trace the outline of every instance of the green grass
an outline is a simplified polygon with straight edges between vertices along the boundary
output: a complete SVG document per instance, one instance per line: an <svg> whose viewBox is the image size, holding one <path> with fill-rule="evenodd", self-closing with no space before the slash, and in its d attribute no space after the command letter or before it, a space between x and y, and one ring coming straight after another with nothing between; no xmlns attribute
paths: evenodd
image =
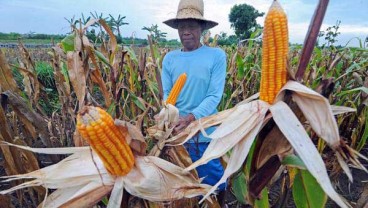
<svg viewBox="0 0 368 208"><path fill-rule="evenodd" d="M52 44L52 40L50 39L21 39L22 41L22 43L27 44ZM18 40L17 39L11 40L0 39L0 43L18 43ZM61 41L61 38L60 40L58 39L54 39L54 42L55 44Z"/></svg>

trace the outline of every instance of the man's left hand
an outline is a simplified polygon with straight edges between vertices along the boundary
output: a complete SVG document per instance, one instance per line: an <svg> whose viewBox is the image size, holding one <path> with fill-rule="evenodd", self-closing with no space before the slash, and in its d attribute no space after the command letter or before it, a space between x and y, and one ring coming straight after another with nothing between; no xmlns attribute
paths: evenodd
<svg viewBox="0 0 368 208"><path fill-rule="evenodd" d="M173 133L175 135L179 133L185 129L191 122L195 120L195 118L193 114L188 114L188 115L183 117L179 117L179 119L174 128Z"/></svg>

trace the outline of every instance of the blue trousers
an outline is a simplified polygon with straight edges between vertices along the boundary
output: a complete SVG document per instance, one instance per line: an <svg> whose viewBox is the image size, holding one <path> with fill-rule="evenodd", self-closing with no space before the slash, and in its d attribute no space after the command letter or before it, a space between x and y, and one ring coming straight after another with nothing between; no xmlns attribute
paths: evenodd
<svg viewBox="0 0 368 208"><path fill-rule="evenodd" d="M210 161L206 164L197 167L196 169L200 179L204 177L204 179L201 183L212 185L212 186L216 184L221 178L224 172L224 169L221 163L219 158ZM200 159L205 151L209 144L208 142L198 142L200 143L194 142L188 142L184 144L184 146L188 152L192 160L192 162L194 162ZM226 187L226 183L222 183L218 188L218 191L223 191Z"/></svg>

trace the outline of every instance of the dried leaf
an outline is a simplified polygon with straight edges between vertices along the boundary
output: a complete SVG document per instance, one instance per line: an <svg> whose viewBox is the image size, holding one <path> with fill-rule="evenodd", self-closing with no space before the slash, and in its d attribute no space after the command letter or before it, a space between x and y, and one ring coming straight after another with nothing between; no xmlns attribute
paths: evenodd
<svg viewBox="0 0 368 208"><path fill-rule="evenodd" d="M88 73L84 71L82 59L81 54L81 52L77 51L75 52L68 52L67 55L68 69L70 80L71 82L79 102L79 108L81 109L84 105L84 100L86 93L86 73Z"/></svg>
<svg viewBox="0 0 368 208"><path fill-rule="evenodd" d="M309 171L314 176L325 192L325 193L341 207L351 207L339 194L335 192L328 175L326 168L322 159L318 151L306 132L303 126L298 119L287 105L283 102L279 101L270 108L274 120L278 127L288 140L304 163Z"/></svg>
<svg viewBox="0 0 368 208"><path fill-rule="evenodd" d="M75 130L73 134L73 138L74 146L77 147L89 146L88 142L84 139L82 137L79 132L80 131Z"/></svg>
<svg viewBox="0 0 368 208"><path fill-rule="evenodd" d="M99 19L99 22L103 27L108 34L110 39L109 38L110 51L111 49L110 54L109 61L112 66L114 66L117 62L115 56L117 52L118 49L117 44L116 38L114 34L110 28L107 24L105 20L101 19ZM115 69L117 68L115 67L114 67Z"/></svg>
<svg viewBox="0 0 368 208"><path fill-rule="evenodd" d="M27 105L27 103L23 98L16 94L10 91L6 91L6 92L1 93L1 96L3 101L1 102L6 102L10 104L11 105L13 110L17 113L17 115L21 121L25 124L26 128L32 135L37 135L38 132L38 134L42 141L44 145L51 147L53 146L50 140L47 126L47 122L45 122L44 118Z"/></svg>
<svg viewBox="0 0 368 208"><path fill-rule="evenodd" d="M88 55L92 62L95 67L95 69L92 69L91 72L91 80L95 83L97 83L100 88L100 89L105 100L105 105L110 107L111 103L112 94L108 91L107 86L105 82L102 77L99 65L97 62L95 54L96 52L93 47L93 45L89 43L88 39L86 40L85 41L86 37L84 35L83 38L84 42L88 42L88 44L86 47L86 49L88 53Z"/></svg>
<svg viewBox="0 0 368 208"><path fill-rule="evenodd" d="M12 73L11 69L6 60L6 58L2 51L0 49L0 92L10 90L17 93L20 92L19 88L18 88Z"/></svg>
<svg viewBox="0 0 368 208"><path fill-rule="evenodd" d="M34 154L34 153L20 149L17 149L18 154L16 156L16 162L19 166L22 171L22 173L26 173L40 169L39 168L38 161ZM15 141L14 139L14 144L18 145L23 146L27 145L24 141L20 139L16 139Z"/></svg>
<svg viewBox="0 0 368 208"><path fill-rule="evenodd" d="M292 97L297 104L312 127L315 132L329 144L331 148L336 149L340 146L340 138L336 121L334 117L328 100L321 95L316 92L297 82L293 81L289 81L283 88L282 91L289 90L293 91Z"/></svg>
<svg viewBox="0 0 368 208"><path fill-rule="evenodd" d="M126 140L134 152L141 156L146 155L146 153L147 145L143 136L140 130L135 126L128 122L117 119L115 119L114 123L121 131L126 132L127 129L128 131L128 135L127 133Z"/></svg>

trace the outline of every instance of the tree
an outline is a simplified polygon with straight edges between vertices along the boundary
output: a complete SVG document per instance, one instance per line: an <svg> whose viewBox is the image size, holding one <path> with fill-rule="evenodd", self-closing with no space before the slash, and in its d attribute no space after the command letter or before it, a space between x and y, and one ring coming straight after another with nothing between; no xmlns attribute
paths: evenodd
<svg viewBox="0 0 368 208"><path fill-rule="evenodd" d="M141 29L144 30L145 30L149 32L154 42L157 43L166 37L167 33L165 32L160 32L162 31L158 29L158 25L157 24L153 25L152 23L151 27L146 27L146 26Z"/></svg>
<svg viewBox="0 0 368 208"><path fill-rule="evenodd" d="M121 37L120 27L124 25L128 25L130 23L124 22L124 18L125 20L126 16L121 16L120 13L116 20L111 14L109 14L110 18L109 23L110 23L112 27L116 29L118 34L118 37Z"/></svg>
<svg viewBox="0 0 368 208"><path fill-rule="evenodd" d="M244 39L249 38L251 33L250 29L254 28L258 28L262 27L258 24L257 25L256 18L261 17L265 14L263 12L261 13L253 7L249 5L245 4L239 4L241 5L236 5L232 7L229 15L229 20L231 24L231 27L235 29L235 33L240 39Z"/></svg>

